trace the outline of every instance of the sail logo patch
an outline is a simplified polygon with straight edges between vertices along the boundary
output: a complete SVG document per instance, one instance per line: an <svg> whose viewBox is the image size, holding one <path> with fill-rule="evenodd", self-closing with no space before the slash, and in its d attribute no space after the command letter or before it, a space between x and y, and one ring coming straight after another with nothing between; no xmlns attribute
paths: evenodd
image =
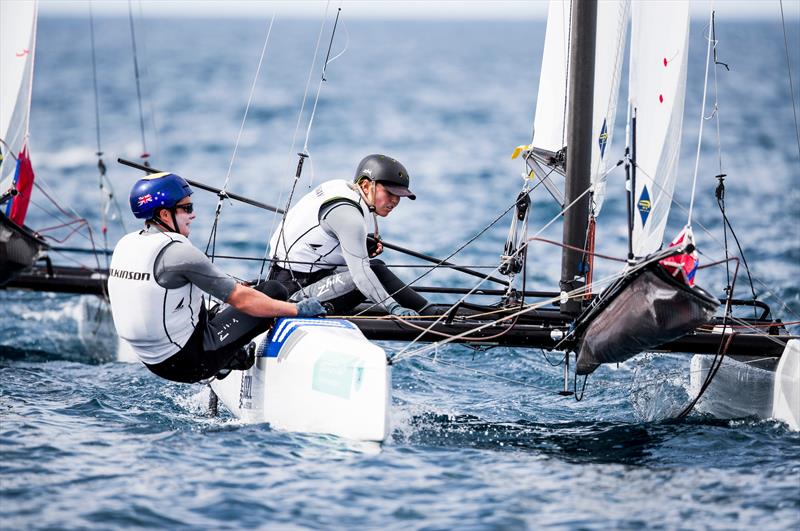
<svg viewBox="0 0 800 531"><path fill-rule="evenodd" d="M604 119L600 134L598 140L600 150L600 154L601 158L603 158L608 139L607 124L606 118Z"/></svg>
<svg viewBox="0 0 800 531"><path fill-rule="evenodd" d="M651 209L651 202L650 198L649 193L646 186L644 186L641 194L637 203L637 208L640 212L641 220L643 226L645 225L650 213Z"/></svg>

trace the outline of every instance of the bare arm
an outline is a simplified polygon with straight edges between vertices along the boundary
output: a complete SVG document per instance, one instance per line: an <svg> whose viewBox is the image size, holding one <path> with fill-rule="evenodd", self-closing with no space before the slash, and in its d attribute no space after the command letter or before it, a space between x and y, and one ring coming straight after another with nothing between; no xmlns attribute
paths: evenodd
<svg viewBox="0 0 800 531"><path fill-rule="evenodd" d="M257 317L276 317L280 316L293 317L297 315L297 308L295 304L274 299L250 287L237 283L226 302L244 313Z"/></svg>

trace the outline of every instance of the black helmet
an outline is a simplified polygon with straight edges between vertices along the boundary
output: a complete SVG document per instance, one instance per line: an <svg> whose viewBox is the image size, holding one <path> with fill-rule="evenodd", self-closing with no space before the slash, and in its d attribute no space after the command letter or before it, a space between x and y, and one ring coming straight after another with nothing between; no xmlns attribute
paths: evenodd
<svg viewBox="0 0 800 531"><path fill-rule="evenodd" d="M406 168L398 161L390 157L379 154L373 154L362 159L358 166L354 181L356 184L365 178L381 183L388 191L395 195L403 197L407 197L412 200L416 199L416 195L409 190L409 184L410 180Z"/></svg>

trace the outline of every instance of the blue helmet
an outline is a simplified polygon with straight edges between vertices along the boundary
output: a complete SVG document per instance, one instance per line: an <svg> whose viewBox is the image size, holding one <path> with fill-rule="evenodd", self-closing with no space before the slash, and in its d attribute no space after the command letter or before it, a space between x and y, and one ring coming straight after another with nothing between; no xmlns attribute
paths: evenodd
<svg viewBox="0 0 800 531"><path fill-rule="evenodd" d="M181 177L173 173L163 172L149 175L137 181L131 190L129 199L131 209L136 218L145 219L153 219L157 211L162 208L172 208L182 199L193 193L188 183Z"/></svg>

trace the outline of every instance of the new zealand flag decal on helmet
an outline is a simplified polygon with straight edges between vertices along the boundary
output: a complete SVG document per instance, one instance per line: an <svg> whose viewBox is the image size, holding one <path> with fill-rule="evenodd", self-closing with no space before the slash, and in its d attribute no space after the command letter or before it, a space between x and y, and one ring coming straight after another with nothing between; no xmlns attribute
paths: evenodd
<svg viewBox="0 0 800 531"><path fill-rule="evenodd" d="M600 134L598 139L600 151L601 158L603 158L605 149L607 144L608 136L607 127L607 123L605 119L604 119Z"/></svg>
<svg viewBox="0 0 800 531"><path fill-rule="evenodd" d="M637 203L637 207L640 213L642 224L644 226L649 216L651 208L651 203L649 194L646 186L644 186L641 194L639 199Z"/></svg>

